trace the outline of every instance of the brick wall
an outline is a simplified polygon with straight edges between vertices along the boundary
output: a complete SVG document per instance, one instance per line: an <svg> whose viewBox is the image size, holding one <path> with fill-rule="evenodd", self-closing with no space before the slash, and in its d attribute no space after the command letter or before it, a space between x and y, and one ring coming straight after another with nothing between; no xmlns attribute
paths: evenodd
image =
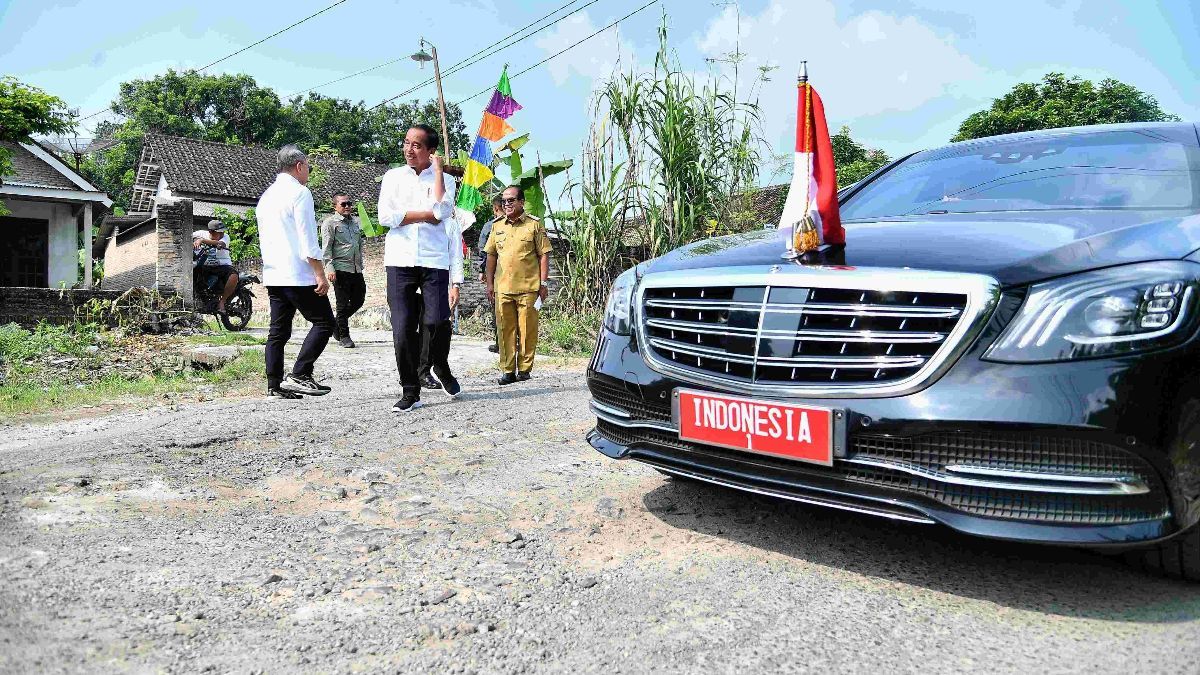
<svg viewBox="0 0 1200 675"><path fill-rule="evenodd" d="M157 207L157 218L123 234L119 233L110 239L105 256L105 276L101 286L106 290L124 291L134 287L143 287L180 295L190 304L192 297L192 235L193 231L192 200L188 199L159 200Z"/></svg>
<svg viewBox="0 0 1200 675"><path fill-rule="evenodd" d="M26 328L33 328L41 319L51 323L64 324L72 322L76 315L76 308L81 306L93 298L114 299L121 293L117 291L95 290L67 290L19 287L0 287L0 325L16 322Z"/></svg>
<svg viewBox="0 0 1200 675"><path fill-rule="evenodd" d="M126 290L133 287L142 287L153 288L155 283L158 246L157 228L154 222L147 222L125 233L119 233L111 237L105 250L103 288L114 290Z"/></svg>
<svg viewBox="0 0 1200 675"><path fill-rule="evenodd" d="M191 199L170 199L157 201L158 261L156 276L156 285L159 291L164 293L173 292L184 298L189 306L193 297L192 266L193 203Z"/></svg>

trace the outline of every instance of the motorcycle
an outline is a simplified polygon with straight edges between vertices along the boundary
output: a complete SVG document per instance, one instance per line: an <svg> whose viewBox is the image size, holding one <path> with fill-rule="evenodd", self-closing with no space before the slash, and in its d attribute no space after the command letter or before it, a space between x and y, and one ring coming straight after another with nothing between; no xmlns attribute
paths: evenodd
<svg viewBox="0 0 1200 675"><path fill-rule="evenodd" d="M203 246L194 253L193 272L194 305L198 313L215 315L229 331L241 331L247 327L253 312L253 293L247 286L261 282L256 275L239 273L239 280L234 294L226 303L224 315L217 311L223 288L218 277L206 269L206 263L213 250L208 246Z"/></svg>

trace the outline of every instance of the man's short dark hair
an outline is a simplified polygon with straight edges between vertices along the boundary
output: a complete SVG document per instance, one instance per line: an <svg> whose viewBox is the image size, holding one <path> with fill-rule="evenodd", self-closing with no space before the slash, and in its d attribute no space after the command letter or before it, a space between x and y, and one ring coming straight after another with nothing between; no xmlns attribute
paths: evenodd
<svg viewBox="0 0 1200 675"><path fill-rule="evenodd" d="M525 198L524 190L520 186L516 185L510 185L505 188L504 192L511 189L516 191L516 197L519 199L524 200Z"/></svg>
<svg viewBox="0 0 1200 675"><path fill-rule="evenodd" d="M349 197L348 192L342 191L337 191L332 194L332 199L335 203L338 201L338 197Z"/></svg>
<svg viewBox="0 0 1200 675"><path fill-rule="evenodd" d="M409 127L412 129L418 129L424 132L427 147L435 151L440 145L440 137L437 131L431 126L423 124L416 124Z"/></svg>

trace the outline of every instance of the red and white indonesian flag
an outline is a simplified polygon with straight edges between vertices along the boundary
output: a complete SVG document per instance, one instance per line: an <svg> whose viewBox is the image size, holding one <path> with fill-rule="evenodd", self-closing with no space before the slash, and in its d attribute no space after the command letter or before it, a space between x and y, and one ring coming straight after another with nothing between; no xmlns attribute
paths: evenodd
<svg viewBox="0 0 1200 675"><path fill-rule="evenodd" d="M802 252L816 247L809 245L801 246L802 233L800 225L808 218L815 227L819 242L825 244L845 244L845 232L841 224L837 200L836 174L832 147L822 102L814 88L806 80L798 83L798 108L794 173L779 225L791 247Z"/></svg>

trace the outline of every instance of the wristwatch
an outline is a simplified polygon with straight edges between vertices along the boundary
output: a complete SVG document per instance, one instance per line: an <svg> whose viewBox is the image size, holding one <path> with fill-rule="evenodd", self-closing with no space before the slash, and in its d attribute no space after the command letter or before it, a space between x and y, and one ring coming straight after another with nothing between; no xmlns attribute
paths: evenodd
<svg viewBox="0 0 1200 675"><path fill-rule="evenodd" d="M548 280L544 280L544 279L540 281L540 285L541 287L545 287L548 286Z"/></svg>

